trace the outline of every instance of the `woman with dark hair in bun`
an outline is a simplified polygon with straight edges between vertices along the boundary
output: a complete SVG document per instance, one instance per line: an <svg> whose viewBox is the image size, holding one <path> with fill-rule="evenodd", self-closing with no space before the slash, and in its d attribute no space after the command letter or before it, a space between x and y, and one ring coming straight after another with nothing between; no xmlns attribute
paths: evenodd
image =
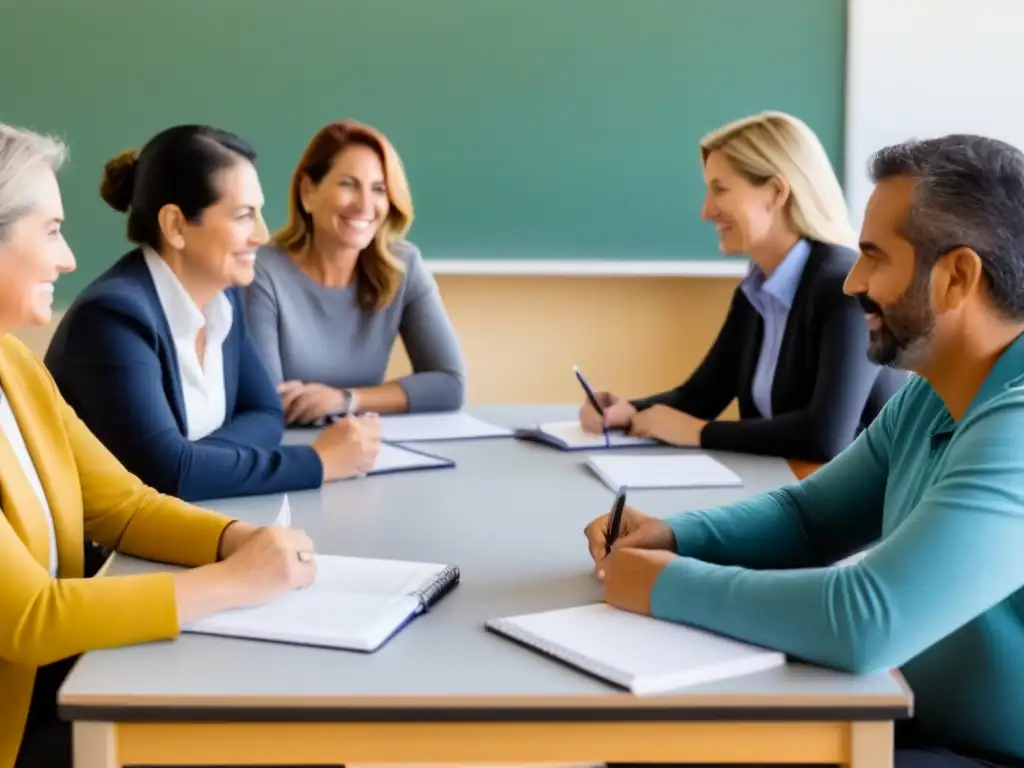
<svg viewBox="0 0 1024 768"><path fill-rule="evenodd" d="M107 163L99 193L113 209L127 214L127 236L136 246L82 292L60 323L44 359L63 395L98 438L136 475L158 490L188 500L270 493L318 487L322 482L367 472L379 452L379 424L374 414L346 419L326 428L311 446L283 445L284 415L281 402L246 328L240 289L252 281L257 248L269 239L261 211L264 202L253 149L237 136L208 126L184 125L167 129L151 139L139 153L123 152Z"/></svg>

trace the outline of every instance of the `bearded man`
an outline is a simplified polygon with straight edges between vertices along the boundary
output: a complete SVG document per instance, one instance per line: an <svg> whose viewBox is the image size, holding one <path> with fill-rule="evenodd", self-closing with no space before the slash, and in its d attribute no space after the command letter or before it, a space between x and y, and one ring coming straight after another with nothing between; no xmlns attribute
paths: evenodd
<svg viewBox="0 0 1024 768"><path fill-rule="evenodd" d="M952 135L886 147L873 156L870 166L874 186L861 232L860 255L844 283L846 292L858 296L868 316L871 360L916 373L849 448L805 481L730 506L658 520L629 509L612 552L605 558L605 516L588 525L587 534L608 604L700 627L775 649L811 663L859 673L899 667L915 694L915 718L898 724L894 765L899 768L1024 765L1024 320L1024 154L1003 142L974 135ZM867 555L850 565L836 562L865 549Z"/></svg>

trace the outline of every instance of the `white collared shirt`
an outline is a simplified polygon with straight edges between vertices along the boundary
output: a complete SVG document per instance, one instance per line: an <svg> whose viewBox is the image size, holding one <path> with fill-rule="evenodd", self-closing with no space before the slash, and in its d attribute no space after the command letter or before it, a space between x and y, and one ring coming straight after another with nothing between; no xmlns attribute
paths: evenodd
<svg viewBox="0 0 1024 768"><path fill-rule="evenodd" d="M45 517L49 532L49 573L52 579L56 577L58 570L58 554L55 530L52 513L36 468L24 440L23 435L7 399L0 390L0 430L8 441L30 486L35 493Z"/></svg>
<svg viewBox="0 0 1024 768"><path fill-rule="evenodd" d="M222 426L226 416L226 402L223 365L223 343L233 323L233 308L229 299L221 292L204 311L200 309L186 291L168 264L152 249L144 246L143 253L174 340L186 415L187 437L190 441L200 440ZM204 364L200 365L196 350L196 341L199 331L206 327Z"/></svg>

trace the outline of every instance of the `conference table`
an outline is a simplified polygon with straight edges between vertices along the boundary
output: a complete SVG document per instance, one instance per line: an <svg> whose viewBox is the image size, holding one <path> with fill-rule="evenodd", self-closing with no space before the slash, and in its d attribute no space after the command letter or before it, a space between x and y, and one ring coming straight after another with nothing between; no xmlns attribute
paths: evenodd
<svg viewBox="0 0 1024 768"><path fill-rule="evenodd" d="M191 634L169 641L87 653L78 662L59 693L60 714L73 722L76 768L110 768L121 765L313 765L369 763L586 763L621 762L837 764L861 768L890 767L894 721L911 715L912 695L897 672L856 676L789 661L784 666L657 696L637 696L485 630L487 619L601 601L582 529L594 517L608 511L614 494L584 466L587 454L506 438L420 443L412 447L452 459L456 467L364 477L289 495L293 525L307 530L320 552L455 564L461 569L461 585L372 654ZM658 516L729 502L795 481L793 470L785 460L725 453L711 454L742 477L742 487L630 492L629 504ZM467 408L469 414L512 428L573 417L573 406ZM282 495L216 500L205 505L260 525L274 521ZM288 431L288 442L311 442L313 430ZM130 570L114 555L103 578ZM680 449L626 448L637 453Z"/></svg>

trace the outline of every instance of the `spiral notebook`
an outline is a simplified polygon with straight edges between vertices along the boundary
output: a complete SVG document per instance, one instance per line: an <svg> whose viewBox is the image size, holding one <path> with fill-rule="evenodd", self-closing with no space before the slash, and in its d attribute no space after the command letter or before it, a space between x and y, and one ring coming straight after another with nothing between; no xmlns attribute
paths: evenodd
<svg viewBox="0 0 1024 768"><path fill-rule="evenodd" d="M382 442L374 466L365 474L372 476L417 470L449 468L455 467L455 461L406 446L395 445L387 442Z"/></svg>
<svg viewBox="0 0 1024 768"><path fill-rule="evenodd" d="M756 672L785 664L786 658L783 653L749 644L692 627L620 610L603 603L490 620L485 626L489 630L639 695L660 694L695 685Z"/></svg>
<svg viewBox="0 0 1024 768"><path fill-rule="evenodd" d="M562 450L571 451L648 446L657 445L658 441L648 438L629 435L622 430L610 430L607 442L604 435L585 432L577 421L544 422L535 426L516 429L513 434L517 439L542 443Z"/></svg>
<svg viewBox="0 0 1024 768"><path fill-rule="evenodd" d="M427 611L459 583L460 575L458 567L442 564L317 554L317 579L310 588L287 593L262 606L225 611L184 625L181 630L186 632L369 652L375 651L417 616Z"/></svg>

